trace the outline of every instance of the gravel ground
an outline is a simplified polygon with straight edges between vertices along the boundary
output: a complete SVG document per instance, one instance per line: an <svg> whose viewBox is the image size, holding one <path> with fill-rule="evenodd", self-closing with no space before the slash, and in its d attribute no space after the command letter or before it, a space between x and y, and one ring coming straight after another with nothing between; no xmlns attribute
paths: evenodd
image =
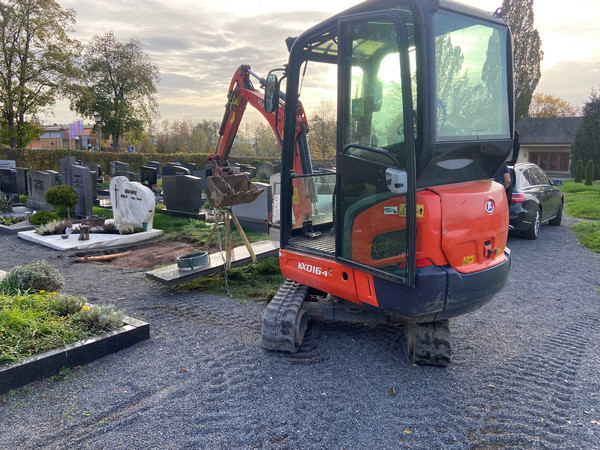
<svg viewBox="0 0 600 450"><path fill-rule="evenodd" d="M42 380L0 397L0 448L328 448L360 449L371 448L598 448L600 444L600 308L600 258L577 243L569 228L571 221L566 217L561 227L543 226L538 242L509 238L514 260L507 288L481 310L452 320L453 363L447 369L414 366L408 360L402 326L379 326L314 322L298 355L270 354L259 348L261 321L265 305L197 293L182 293L145 280L144 272L93 263L76 263L72 255L51 251L8 235L0 235L0 270L43 257L56 266L68 281L68 292L87 296L93 304L115 303L130 316L151 322L151 339L74 371L57 381Z"/></svg>

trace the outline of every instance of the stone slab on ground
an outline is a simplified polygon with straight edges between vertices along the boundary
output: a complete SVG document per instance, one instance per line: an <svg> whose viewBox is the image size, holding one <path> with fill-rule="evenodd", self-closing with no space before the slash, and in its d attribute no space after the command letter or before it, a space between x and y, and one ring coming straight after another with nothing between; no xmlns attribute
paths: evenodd
<svg viewBox="0 0 600 450"><path fill-rule="evenodd" d="M68 239L62 239L61 235L56 235L42 236L32 231L23 231L18 233L18 237L59 251L75 250L98 249L132 244L154 238L163 234L163 230L154 229L144 232L140 232L127 235L96 233L90 233L90 239L83 241L78 240L79 234L71 234Z"/></svg>
<svg viewBox="0 0 600 450"><path fill-rule="evenodd" d="M146 272L146 277L167 285L174 285L217 273L224 271L223 259L225 255L219 252L209 255L209 263L203 267L191 270L187 269L181 269L175 264ZM268 240L253 243L252 246L258 261L279 255L279 242ZM231 267L237 267L248 264L252 261L246 246L234 247L232 254Z"/></svg>
<svg viewBox="0 0 600 450"><path fill-rule="evenodd" d="M16 233L20 231L32 230L36 227L27 220L9 226L0 224L0 232ZM32 214L34 211L30 208L23 206L14 206L12 213L1 213L0 217L13 217L26 216Z"/></svg>
<svg viewBox="0 0 600 450"><path fill-rule="evenodd" d="M149 324L139 320L124 316L124 326L117 330L109 331L89 339L75 343L33 356L23 362L0 368L0 394L18 388L38 379L49 377L58 374L63 367L69 368L86 364L150 338Z"/></svg>

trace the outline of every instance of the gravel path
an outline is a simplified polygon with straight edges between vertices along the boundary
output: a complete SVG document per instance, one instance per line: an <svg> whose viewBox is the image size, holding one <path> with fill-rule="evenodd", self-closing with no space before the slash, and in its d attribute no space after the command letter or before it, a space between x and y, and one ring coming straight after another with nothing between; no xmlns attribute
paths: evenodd
<svg viewBox="0 0 600 450"><path fill-rule="evenodd" d="M41 257L53 263L67 279L70 293L86 295L93 304L115 303L130 316L151 322L151 339L69 373L61 381L40 381L0 397L0 448L263 448L390 449L416 447L431 448L598 448L600 441L600 292L600 258L577 243L569 228L571 221L566 217L561 227L543 226L538 242L509 238L514 260L507 288L483 309L452 320L453 365L445 369L413 366L408 360L401 326L379 326L314 322L298 355L266 353L259 347L261 322L265 305L196 293L182 293L147 281L143 272L93 263L76 263L73 256L48 250L9 235L0 235L0 271Z"/></svg>

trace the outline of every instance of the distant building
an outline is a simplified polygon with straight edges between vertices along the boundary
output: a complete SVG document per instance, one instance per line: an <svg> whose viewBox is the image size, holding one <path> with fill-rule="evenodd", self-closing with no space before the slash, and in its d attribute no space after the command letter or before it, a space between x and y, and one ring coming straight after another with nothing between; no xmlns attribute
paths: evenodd
<svg viewBox="0 0 600 450"><path fill-rule="evenodd" d="M578 129L582 122L583 117L550 117L548 118L524 118L517 123L516 128L520 136L520 144L521 144L518 162L533 162L547 172L553 172L559 175L567 175L570 170L571 145L574 141Z"/></svg>
<svg viewBox="0 0 600 450"><path fill-rule="evenodd" d="M27 148L48 150L57 149L86 150L98 148L98 142L97 133L93 133L93 125L86 125L80 120L68 125L59 125L55 124L50 126L42 126L45 131L39 138L31 143Z"/></svg>

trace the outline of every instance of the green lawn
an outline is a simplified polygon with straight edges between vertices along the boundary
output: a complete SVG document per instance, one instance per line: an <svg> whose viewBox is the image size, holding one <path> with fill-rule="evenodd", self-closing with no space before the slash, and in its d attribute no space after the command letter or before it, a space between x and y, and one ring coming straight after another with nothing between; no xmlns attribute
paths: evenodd
<svg viewBox="0 0 600 450"><path fill-rule="evenodd" d="M591 186L585 186L584 183L576 183L571 179L564 182L560 189L564 193L565 201L565 213L570 216L587 220L573 225L573 230L579 242L586 247L600 254L600 184L595 183Z"/></svg>

